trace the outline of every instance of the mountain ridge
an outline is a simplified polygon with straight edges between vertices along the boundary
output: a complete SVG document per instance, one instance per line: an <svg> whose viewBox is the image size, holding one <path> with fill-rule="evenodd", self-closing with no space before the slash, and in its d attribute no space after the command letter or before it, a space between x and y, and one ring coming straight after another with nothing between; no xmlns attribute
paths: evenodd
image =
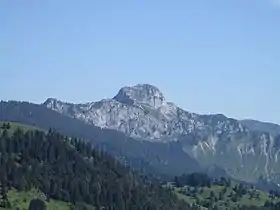
<svg viewBox="0 0 280 210"><path fill-rule="evenodd" d="M185 110L166 100L162 92L157 88L151 85L145 84L139 84L134 86L128 86L121 88L113 98L82 104L65 103L57 100L50 103L42 103L48 108L67 116L101 128L106 128L119 131L130 137L143 141L147 141L164 143L171 142L179 142L184 152L199 162L204 167L210 167L214 164L226 170L227 173L232 174L236 178L246 181L256 181L265 176L269 180L277 180L280 184L280 167L277 166L280 149L280 138L269 133L252 130L238 120L232 118L228 118L222 114L202 115L186 111Z"/></svg>
<svg viewBox="0 0 280 210"><path fill-rule="evenodd" d="M187 171L190 172L201 170L199 164L187 154L183 152L182 148L179 144L175 143L166 144L154 143L146 141L137 141L136 139L127 136L123 133L115 130L103 128L87 124L85 122L69 117L47 108L45 106L26 102L21 102L11 101L9 102L0 102L1 109L0 121L4 121L17 122L38 127L46 130L52 128L66 135L81 138L91 142L96 147L101 148L118 159L123 163L131 166L135 169L142 171L149 174L155 174L155 176L178 175ZM187 164L180 162L181 158L188 162Z"/></svg>
<svg viewBox="0 0 280 210"><path fill-rule="evenodd" d="M259 121L260 120L247 119L243 119L245 120L240 120L241 124L242 124L247 127L251 129L251 130L265 132L270 133L274 135L279 135L280 133L280 125L275 123Z"/></svg>
<svg viewBox="0 0 280 210"><path fill-rule="evenodd" d="M214 118L217 120L233 120L233 118L228 118L221 114L201 115L183 110L182 108L178 107L173 103L166 101L162 93L154 86L145 84L141 85L138 85L130 87L124 87L119 90L116 96L110 99L105 99L95 102L90 102L82 104L77 104L65 102L55 99L48 99L43 103L46 107L75 118L83 120L87 123L96 125L100 127L105 127L119 130L125 133L129 133L122 125L125 120L130 120L132 124L136 121L141 121L142 124L148 124L142 120L145 120L145 115L149 115L149 120L152 126L156 126L158 119L164 122L161 127L153 128L148 128L142 125L142 129L136 131L138 133L132 132L129 134L134 137L139 137L142 139L163 139L163 137L171 131L166 128L174 127L170 129L180 129L179 134L186 134L186 129L179 127L188 127L187 129L192 129L196 125L191 124L187 125L181 121L187 121L188 119L205 117L209 116ZM104 116L108 115L110 112L110 116L117 115L119 121L110 123L110 119L104 119ZM129 122L125 125L134 131L136 126L132 125L128 125ZM198 121L201 119L195 119L195 122L198 122L198 127L205 122ZM171 121L175 121L173 120L178 117L177 121L170 125L167 124ZM140 131L144 129L146 135ZM158 100L155 103L152 98ZM121 114L120 110L126 110ZM240 123L240 129L244 129ZM174 135L172 139L177 139ZM160 130L160 133L156 132Z"/></svg>

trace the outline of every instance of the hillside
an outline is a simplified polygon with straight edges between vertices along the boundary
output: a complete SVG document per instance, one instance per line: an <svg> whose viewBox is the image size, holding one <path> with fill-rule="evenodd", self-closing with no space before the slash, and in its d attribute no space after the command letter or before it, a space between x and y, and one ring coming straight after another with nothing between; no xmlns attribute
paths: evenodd
<svg viewBox="0 0 280 210"><path fill-rule="evenodd" d="M52 199L48 199L44 193L37 189L31 189L27 191L19 191L15 189L8 190L6 203L7 201L6 205L10 207L2 208L0 206L0 209L13 209L28 210L31 202L32 202L32 200L38 199L44 202L47 210L58 210L56 209L63 210L70 210L74 207L71 203L65 202L58 200ZM2 200L2 205L4 204L3 201Z"/></svg>
<svg viewBox="0 0 280 210"><path fill-rule="evenodd" d="M99 101L80 104L73 104L50 98L45 101L42 105L61 114L81 121L89 125L97 126L103 129L112 129L142 142L147 142L167 144L174 143L178 151L182 152L188 155L188 159L182 159L178 162L183 162L187 163L190 159L194 159L202 169L210 168L214 165L229 175L236 179L248 182L257 183L261 178L273 182L280 183L280 168L278 163L280 148L280 136L273 133L264 132L263 129L257 130L245 125L238 120L227 117L221 114L203 115L189 112L166 100L163 94L158 88L148 84L139 84L134 86L129 86L121 88L111 99L103 99Z"/></svg>
<svg viewBox="0 0 280 210"><path fill-rule="evenodd" d="M280 209L280 195L279 191L275 191L265 192L257 189L250 185L239 183L227 178L222 177L218 179L217 178L213 179L202 173L195 173L193 174L185 174L181 176L175 178L173 183L169 183L164 186L167 188L172 189L179 198L184 200L189 203L200 206L201 209L213 209L220 210L229 209L233 210L246 209L253 209L257 210L264 209Z"/></svg>
<svg viewBox="0 0 280 210"><path fill-rule="evenodd" d="M24 132L31 130L39 130L43 131L44 130L37 127L33 126L20 123L14 122L1 122L0 120L0 133L1 133L5 130L7 130L9 133L10 134L14 133L15 130L19 128Z"/></svg>
<svg viewBox="0 0 280 210"><path fill-rule="evenodd" d="M12 101L6 102L0 102L2 114L0 116L0 121L8 121L17 122L33 126L47 130L51 127L63 134L85 139L89 141L94 145L101 148L117 158L124 163L132 166L140 171L150 174L165 175L179 175L185 172L192 172L201 170L197 161L196 161L183 151L180 143L175 142L171 142L167 144L155 143L144 141L139 141L120 132L110 129L99 128L99 127L93 125L89 125L79 120L61 114L49 109L42 105L32 104L33 103ZM185 164L186 161L189 164Z"/></svg>
<svg viewBox="0 0 280 210"><path fill-rule="evenodd" d="M118 161L99 150L94 149L87 143L74 138L71 139L52 130L46 133L38 130L30 130L25 132L20 129L16 129L10 136L8 130L10 129L5 129L0 136L0 165L1 201L0 206L9 209L14 209L15 200L22 200L21 204L27 206L26 201L31 198L20 199L25 195L29 195L33 188L38 189L46 199L45 203L49 206L53 206L60 205L65 207L69 203L76 208L89 209L104 207L106 209L164 209L190 209L187 204L181 202L169 191L164 189L158 184L136 174L129 169L122 166Z"/></svg>
<svg viewBox="0 0 280 210"><path fill-rule="evenodd" d="M0 143L1 161L3 164L0 169L6 168L12 174L6 173L0 177L1 188L0 209L28 209L32 200L39 199L44 201L47 210L52 210L59 209L63 210L78 209L95 209L96 203L88 198L83 199L88 193L95 197L97 193L92 191L82 192L90 189L85 187L75 192L75 186L86 183L81 183L83 174L74 171L70 172L71 168L71 156L77 154L82 156L72 158L76 160L80 160L83 167L78 167L78 172L84 167L93 165L95 170L90 172L100 174L99 179L101 189L100 194L102 194L102 185L107 186L106 189L115 189L114 184L107 185L111 176L107 174L108 171L100 173L101 169L105 170L104 165L108 166L114 180L117 178L118 182L127 178L138 180L136 186L136 191L144 189L142 185L151 184L147 178L144 179L124 168L111 158L104 153L89 149L89 145L79 141L77 139L67 140L68 138L53 131L45 132L38 131L35 127L17 123L9 123L5 122L5 127L2 121L2 134L0 138ZM218 179L209 177L205 174L199 173L176 176L173 183L169 183L163 187L169 189L160 194L162 196L168 196L164 199L174 199L181 207L174 207L180 209L226 209L227 206L230 209L276 209L280 203L280 194L274 190L269 193L257 189L249 185L244 185L227 178L222 178ZM160 192L162 189L155 184L151 189ZM67 184L67 179L71 177L71 183L75 178L76 184L72 184ZM146 209L141 204L143 201L139 200L139 209ZM43 165L40 166L35 163L43 159ZM45 145L51 144L58 143L52 148ZM66 167L60 168L59 164L66 164ZM24 147L25 142L29 142L29 147ZM12 150L8 149L8 141L10 143ZM55 190L60 188L63 189L61 193ZM119 193L124 188L118 187ZM153 204L158 204L163 201L157 201ZM186 203L179 204L181 199ZM41 152L46 153L46 156L40 154ZM115 209L124 208L115 206ZM63 147L68 148L64 152ZM30 170L23 170L28 167ZM74 194L70 193L74 189ZM114 198L112 202L117 202ZM103 165L100 169L99 164ZM52 185L56 182L57 186ZM169 190L174 194L170 194ZM110 199L106 204L110 203Z"/></svg>

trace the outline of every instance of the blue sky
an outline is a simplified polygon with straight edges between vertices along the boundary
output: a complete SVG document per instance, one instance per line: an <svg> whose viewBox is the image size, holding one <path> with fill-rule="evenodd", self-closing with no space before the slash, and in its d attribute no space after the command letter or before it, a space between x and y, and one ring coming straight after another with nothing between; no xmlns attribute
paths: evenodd
<svg viewBox="0 0 280 210"><path fill-rule="evenodd" d="M50 0L46 1L30 0L1 0L0 5L0 69L1 77L0 100L22 100L40 103L50 96L72 102L84 102L113 97L122 86L144 83L152 84L161 89L167 99L192 112L205 113L222 113L235 118L251 118L280 123L280 96L280 4L275 0L145 0L95 0L74 1L70 0Z"/></svg>

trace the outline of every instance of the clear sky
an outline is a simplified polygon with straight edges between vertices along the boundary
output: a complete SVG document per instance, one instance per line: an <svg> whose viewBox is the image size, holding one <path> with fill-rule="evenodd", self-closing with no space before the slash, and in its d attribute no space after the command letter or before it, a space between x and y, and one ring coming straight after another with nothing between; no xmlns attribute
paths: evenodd
<svg viewBox="0 0 280 210"><path fill-rule="evenodd" d="M39 103L50 97L72 102L82 102L95 101L105 98L113 97L122 86L148 83L157 86L164 94L167 99L189 111L201 113L220 113L240 119L249 118L280 123L280 3L274 0L127 0L46 0L0 0L0 69L1 77L0 100L21 100Z"/></svg>

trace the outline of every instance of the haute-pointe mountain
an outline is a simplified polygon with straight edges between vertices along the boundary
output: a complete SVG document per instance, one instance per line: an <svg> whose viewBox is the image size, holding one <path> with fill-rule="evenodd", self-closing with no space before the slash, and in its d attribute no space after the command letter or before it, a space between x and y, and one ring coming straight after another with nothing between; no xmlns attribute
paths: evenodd
<svg viewBox="0 0 280 210"><path fill-rule="evenodd" d="M61 114L84 122L89 125L93 125L101 128L119 131L127 136L142 142L146 142L166 144L175 143L180 146L181 150L193 159L199 163L202 168L210 168L214 166L224 170L228 174L236 179L253 182L257 182L259 179L272 180L280 184L280 167L279 163L280 139L277 131L273 132L267 132L267 129L262 129L261 121L258 128L247 121L241 121L227 117L221 114L205 115L196 114L185 110L168 101L157 87L147 84L139 84L134 86L129 86L121 88L115 96L109 99L103 99L99 101L82 104L76 104L64 102L57 99L49 98L42 105ZM188 165L188 162L182 159L181 161Z"/></svg>
<svg viewBox="0 0 280 210"><path fill-rule="evenodd" d="M63 133L87 139L94 145L102 148L122 161L146 173L172 175L200 171L205 171L214 176L227 175L237 180L253 183L261 181L280 183L280 167L279 162L280 138L278 125L249 120L242 121L226 117L222 114L204 115L193 113L185 110L168 101L157 87L147 84L140 84L121 88L112 98L81 104L75 104L61 101L58 99L50 98L41 104L13 101L1 102L1 121L14 121L37 126L45 129L52 127Z"/></svg>

